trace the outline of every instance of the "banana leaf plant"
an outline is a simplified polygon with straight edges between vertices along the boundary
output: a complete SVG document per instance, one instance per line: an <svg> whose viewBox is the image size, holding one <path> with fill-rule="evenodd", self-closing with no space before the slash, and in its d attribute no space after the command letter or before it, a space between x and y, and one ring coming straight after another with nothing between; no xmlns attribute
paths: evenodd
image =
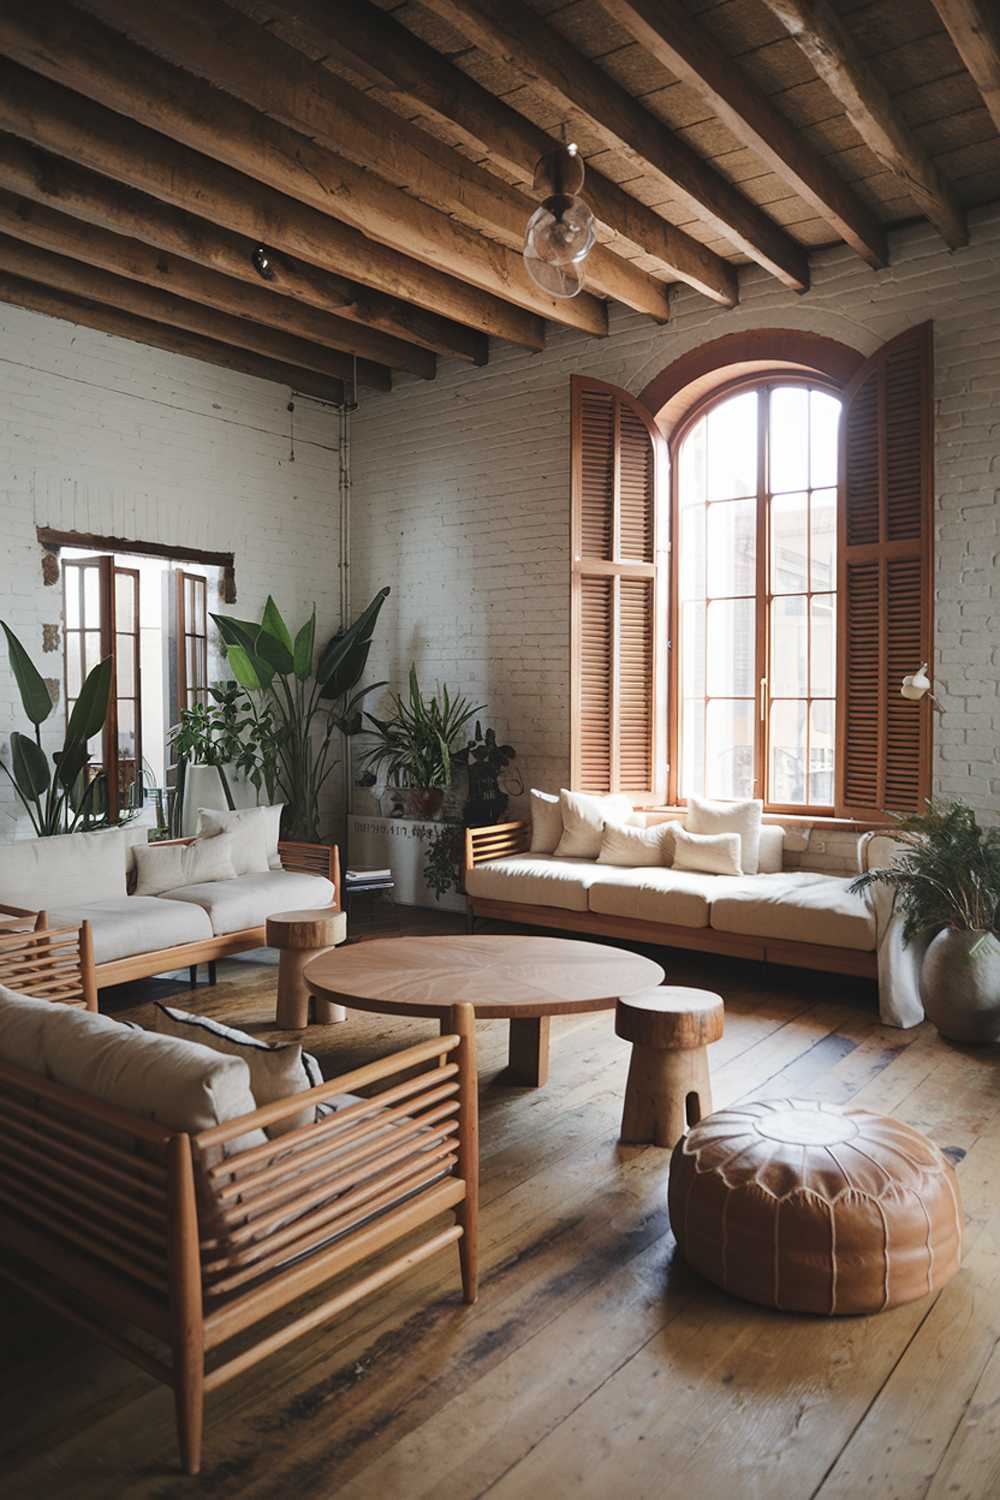
<svg viewBox="0 0 1000 1500"><path fill-rule="evenodd" d="M380 590L359 617L316 654L316 609L293 637L272 597L268 597L260 623L214 614L231 672L245 693L256 734L273 742L273 795L286 804L281 827L285 837L312 842L321 841L320 793L339 762L334 758L337 737L357 734L362 726L361 706L365 697L384 683L357 688L371 651L372 635L389 587Z"/></svg>
<svg viewBox="0 0 1000 1500"><path fill-rule="evenodd" d="M55 708L49 690L18 638L5 622L0 622L7 640L8 656L26 717L33 726L33 737L14 730L10 737L11 765L0 763L30 819L37 837L47 837L105 824L107 799L104 795L104 770L88 776L90 757L88 742L102 730L108 711L112 677L112 661L109 656L97 664L87 676L70 715L62 748L52 754L52 766L41 744L41 728Z"/></svg>

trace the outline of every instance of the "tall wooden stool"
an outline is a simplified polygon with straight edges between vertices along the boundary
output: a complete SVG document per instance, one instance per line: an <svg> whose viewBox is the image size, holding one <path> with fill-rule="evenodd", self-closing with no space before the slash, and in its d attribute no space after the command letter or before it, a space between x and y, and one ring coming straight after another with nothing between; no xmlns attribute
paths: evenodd
<svg viewBox="0 0 1000 1500"><path fill-rule="evenodd" d="M721 996L694 988L664 986L619 999L616 1009L616 1035L633 1043L625 1096L620 1140L624 1143L672 1147L684 1132L712 1110L707 1046L723 1034L724 1008Z"/></svg>
<svg viewBox="0 0 1000 1500"><path fill-rule="evenodd" d="M278 913L268 918L266 925L267 944L280 950L278 977L276 1020L278 1026L287 1029L302 1029L308 1025L308 1009L311 996L303 978L303 969L312 958L344 942L347 935L347 922L345 913L332 907ZM316 1020L325 1023L343 1021L346 1017L345 1007L316 997Z"/></svg>

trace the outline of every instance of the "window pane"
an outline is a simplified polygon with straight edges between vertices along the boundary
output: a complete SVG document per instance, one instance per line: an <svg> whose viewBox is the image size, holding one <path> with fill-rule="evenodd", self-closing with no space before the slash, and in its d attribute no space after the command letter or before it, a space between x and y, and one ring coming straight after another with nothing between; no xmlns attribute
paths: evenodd
<svg viewBox="0 0 1000 1500"><path fill-rule="evenodd" d="M770 489L772 493L804 489L809 486L809 393L805 387L777 387L771 391L769 449Z"/></svg>
<svg viewBox="0 0 1000 1500"><path fill-rule="evenodd" d="M836 588L836 489L816 490L811 497L811 559L812 581L811 586L813 590L827 590Z"/></svg>
<svg viewBox="0 0 1000 1500"><path fill-rule="evenodd" d="M751 391L731 398L712 408L707 417L708 500L737 498L757 494L757 392Z"/></svg>
<svg viewBox="0 0 1000 1500"><path fill-rule="evenodd" d="M135 659L134 636L118 634L116 646L116 691L119 696L132 696L135 691Z"/></svg>
<svg viewBox="0 0 1000 1500"><path fill-rule="evenodd" d="M84 610L85 624L94 627L100 627L100 583L98 569L93 566L88 566L81 569L84 582Z"/></svg>
<svg viewBox="0 0 1000 1500"><path fill-rule="evenodd" d="M682 444L680 453L679 476L680 503L682 508L703 503L706 492L706 419L702 418L695 425Z"/></svg>
<svg viewBox="0 0 1000 1500"><path fill-rule="evenodd" d="M801 492L773 498L770 507L771 531L771 590L774 594L805 591L808 587L808 497Z"/></svg>
<svg viewBox="0 0 1000 1500"><path fill-rule="evenodd" d="M839 399L825 392L813 390L810 395L810 486L815 487L835 486L837 482L838 433L841 404Z"/></svg>
<svg viewBox="0 0 1000 1500"><path fill-rule="evenodd" d="M681 618L681 690L684 698L705 696L705 605L699 602L683 604Z"/></svg>
<svg viewBox="0 0 1000 1500"><path fill-rule="evenodd" d="M206 614L207 598L207 585L203 582L196 586L196 628L198 633L203 636L207 634L207 618Z"/></svg>
<svg viewBox="0 0 1000 1500"><path fill-rule="evenodd" d="M817 805L832 805L834 800L835 719L833 701L814 701L810 706L810 756L809 801Z"/></svg>
<svg viewBox="0 0 1000 1500"><path fill-rule="evenodd" d="M67 629L78 629L80 624L79 613L79 600L80 570L67 563L64 567L64 586Z"/></svg>
<svg viewBox="0 0 1000 1500"><path fill-rule="evenodd" d="M707 640L707 678L708 694L713 697L753 697L756 691L755 674L755 608L753 600L714 601L708 605Z"/></svg>
<svg viewBox="0 0 1000 1500"><path fill-rule="evenodd" d="M705 542L706 510L703 505L683 511L680 527L679 591L681 599L702 599L705 594Z"/></svg>
<svg viewBox="0 0 1000 1500"><path fill-rule="evenodd" d="M135 593L134 580L129 576L116 573L115 580L115 596L116 624L117 630L124 632L130 632L135 629L134 610L134 599Z"/></svg>
<svg viewBox="0 0 1000 1500"><path fill-rule="evenodd" d="M99 662L101 658L101 639L99 630L86 631L84 638L85 644L85 652L84 671L88 674Z"/></svg>
<svg viewBox="0 0 1000 1500"><path fill-rule="evenodd" d="M706 706L702 698L684 701L682 716L680 785L681 796L687 797L692 794L703 795L705 791L704 770L705 723Z"/></svg>
<svg viewBox="0 0 1000 1500"><path fill-rule="evenodd" d="M74 700L78 697L82 683L80 652L80 637L74 634L68 636L66 642L66 692L69 699Z"/></svg>
<svg viewBox="0 0 1000 1500"><path fill-rule="evenodd" d="M835 695L836 637L836 604L834 595L813 596L811 603L811 634L810 695L830 698Z"/></svg>
<svg viewBox="0 0 1000 1500"><path fill-rule="evenodd" d="M802 596L785 596L774 599L771 606L770 694L773 698L806 696L808 692L807 663L807 600Z"/></svg>
<svg viewBox="0 0 1000 1500"><path fill-rule="evenodd" d="M755 594L756 585L756 501L751 499L712 504L707 510L707 558L708 592L710 597Z"/></svg>
<svg viewBox="0 0 1000 1500"><path fill-rule="evenodd" d="M804 702L772 702L770 718L770 743L769 760L770 800L784 804L802 804L806 799L806 706Z"/></svg>
<svg viewBox="0 0 1000 1500"><path fill-rule="evenodd" d="M753 792L754 701L745 701L715 701L708 704L706 731L708 751L705 795L723 799L749 797Z"/></svg>
<svg viewBox="0 0 1000 1500"><path fill-rule="evenodd" d="M118 727L118 743L121 754L134 756L135 751L135 706L133 701L129 699L119 700L117 707Z"/></svg>

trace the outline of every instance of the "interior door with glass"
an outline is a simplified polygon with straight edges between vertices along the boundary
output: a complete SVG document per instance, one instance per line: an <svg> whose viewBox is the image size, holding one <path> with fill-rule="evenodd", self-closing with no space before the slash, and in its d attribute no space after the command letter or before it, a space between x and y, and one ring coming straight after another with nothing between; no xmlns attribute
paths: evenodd
<svg viewBox="0 0 1000 1500"><path fill-rule="evenodd" d="M139 570L117 565L112 555L63 559L65 680L67 718L71 712L87 675L105 656L113 657L112 694L103 732L91 742L89 775L93 780L102 769L105 774L101 790L93 794L93 812L105 811L113 822L123 810L141 804L142 777Z"/></svg>

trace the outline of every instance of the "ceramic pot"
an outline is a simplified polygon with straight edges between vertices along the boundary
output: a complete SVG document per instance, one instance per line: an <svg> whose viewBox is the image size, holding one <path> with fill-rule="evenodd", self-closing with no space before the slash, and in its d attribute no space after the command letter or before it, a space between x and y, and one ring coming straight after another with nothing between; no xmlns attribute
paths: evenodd
<svg viewBox="0 0 1000 1500"><path fill-rule="evenodd" d="M407 793L407 811L410 817L419 820L434 820L439 816L444 799L444 789L429 787L427 788L410 788Z"/></svg>
<svg viewBox="0 0 1000 1500"><path fill-rule="evenodd" d="M991 934L980 931L962 931L946 928L937 934L928 947L922 967L922 991L926 1013L944 1037L957 1042L984 1044L1000 1041L1000 942Z"/></svg>

